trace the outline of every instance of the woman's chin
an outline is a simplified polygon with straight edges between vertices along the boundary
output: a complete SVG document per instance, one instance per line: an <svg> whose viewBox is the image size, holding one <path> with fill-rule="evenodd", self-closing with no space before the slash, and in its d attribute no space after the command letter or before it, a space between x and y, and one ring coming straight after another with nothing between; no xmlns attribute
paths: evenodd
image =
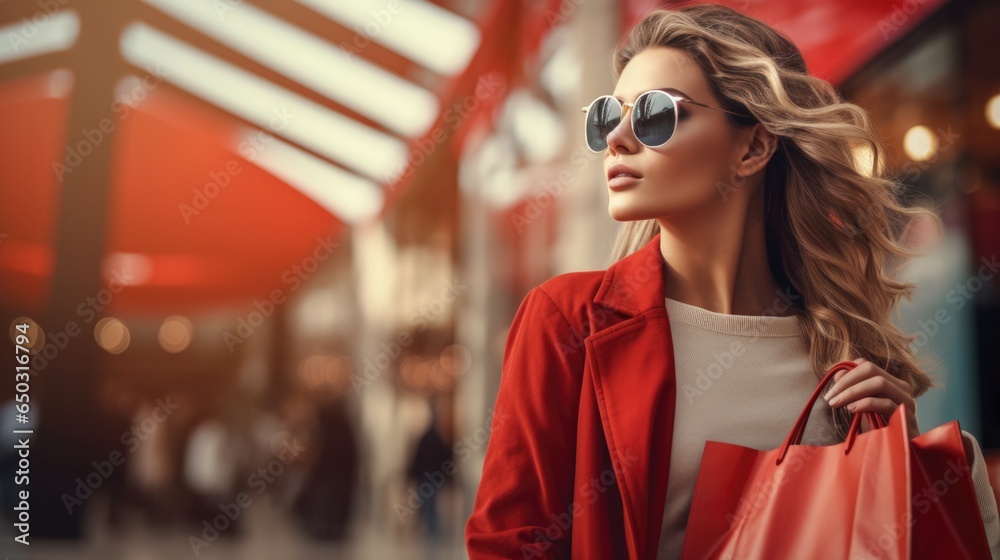
<svg viewBox="0 0 1000 560"><path fill-rule="evenodd" d="M625 222L641 220L653 218L648 212L630 208L609 208L610 217L616 221Z"/></svg>
<svg viewBox="0 0 1000 560"><path fill-rule="evenodd" d="M637 201L628 201L628 203L624 203L620 200L616 200L613 192L612 198L609 204L609 214L615 221L624 222L649 219L657 218L659 214L655 212L651 212L651 206Z"/></svg>

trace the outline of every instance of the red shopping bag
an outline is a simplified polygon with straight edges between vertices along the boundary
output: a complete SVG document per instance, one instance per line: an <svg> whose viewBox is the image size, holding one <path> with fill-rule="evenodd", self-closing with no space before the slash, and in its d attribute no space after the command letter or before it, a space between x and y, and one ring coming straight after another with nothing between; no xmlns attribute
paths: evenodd
<svg viewBox="0 0 1000 560"><path fill-rule="evenodd" d="M846 360L831 367L813 393L781 448L763 451L716 441L706 442L690 508L681 559L686 560L717 559L903 560L933 558L989 560L990 554L957 419L911 439L907 429L905 405L899 405L886 424L880 414L866 413L873 429L860 434L860 414L854 416L846 441L832 446L800 445L808 416L818 396L837 371L853 369L858 364Z"/></svg>

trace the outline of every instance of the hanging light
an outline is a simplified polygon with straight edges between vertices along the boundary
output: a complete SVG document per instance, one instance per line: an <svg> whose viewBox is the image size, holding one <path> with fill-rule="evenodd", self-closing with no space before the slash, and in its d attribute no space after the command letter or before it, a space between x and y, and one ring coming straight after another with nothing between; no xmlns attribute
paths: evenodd
<svg viewBox="0 0 1000 560"><path fill-rule="evenodd" d="M915 161L925 161L930 159L937 153L938 145L937 139L933 132L927 127L922 125L912 126L905 134L903 141L904 151L909 158Z"/></svg>
<svg viewBox="0 0 1000 560"><path fill-rule="evenodd" d="M992 97L987 101L985 111L987 122L994 128L1000 129L1000 92Z"/></svg>

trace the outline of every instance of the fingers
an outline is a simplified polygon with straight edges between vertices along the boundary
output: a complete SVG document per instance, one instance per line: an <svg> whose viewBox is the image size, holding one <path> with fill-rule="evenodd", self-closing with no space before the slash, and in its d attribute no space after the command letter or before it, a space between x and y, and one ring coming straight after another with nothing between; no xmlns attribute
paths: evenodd
<svg viewBox="0 0 1000 560"><path fill-rule="evenodd" d="M845 376L849 371L853 371L858 369L863 363L868 362L865 358L856 358L856 359L849 360L857 364L857 366L850 370L841 369L841 370L834 374L834 379L833 377L835 383Z"/></svg>
<svg viewBox="0 0 1000 560"><path fill-rule="evenodd" d="M855 377L865 371L869 371L869 366L865 366L865 364L870 364L867 359L861 358L850 360L854 362L858 365L852 369L848 370L843 369L834 374L834 387L843 378L852 372L856 372Z"/></svg>
<svg viewBox="0 0 1000 560"><path fill-rule="evenodd" d="M891 399L883 397L865 397L849 403L846 408L854 414L858 414L866 412L872 412L880 414L885 418L890 417L894 411L898 408L899 404Z"/></svg>
<svg viewBox="0 0 1000 560"><path fill-rule="evenodd" d="M900 404L906 404L907 420L911 437L915 437L920 434L916 419L916 402L912 395L912 389L908 383L893 376L875 364L863 358L852 360L858 365L849 371L841 371L834 375L835 382L825 397L831 407L845 407L853 414L871 412L879 414L885 419L891 417ZM863 424L868 420L863 418Z"/></svg>
<svg viewBox="0 0 1000 560"><path fill-rule="evenodd" d="M840 371L834 375L834 383L830 390L826 393L825 397L829 402L831 398L850 386L855 384L864 379L875 377L881 377L899 389L899 392L908 396L912 393L910 386L907 382L889 374L875 364L863 358L853 360L858 365L849 371Z"/></svg>
<svg viewBox="0 0 1000 560"><path fill-rule="evenodd" d="M831 407L835 407L850 403L866 397L884 397L892 400L895 404L906 403L908 408L912 408L912 400L909 394L905 392L896 384L883 375L876 375L859 380L848 386L844 386L831 395L828 401ZM846 375L842 382L849 384L850 380Z"/></svg>

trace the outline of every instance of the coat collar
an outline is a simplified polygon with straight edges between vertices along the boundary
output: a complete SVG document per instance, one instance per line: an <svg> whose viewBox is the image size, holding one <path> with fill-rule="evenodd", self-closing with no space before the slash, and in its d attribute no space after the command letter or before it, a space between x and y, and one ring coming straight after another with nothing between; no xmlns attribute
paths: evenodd
<svg viewBox="0 0 1000 560"><path fill-rule="evenodd" d="M657 233L654 237L638 250L626 256L609 266L594 299L595 304L616 310L629 316L636 316L652 309L663 307L665 298L663 281L664 263L660 248L661 233Z"/></svg>
<svg viewBox="0 0 1000 560"><path fill-rule="evenodd" d="M665 307L663 283L665 266L660 250L658 233L641 249L619 260L608 268L594 300L597 305L613 309L627 316L624 320L594 333L585 339L602 424L622 498L626 538L630 559L653 560L656 556L664 511L674 423L676 388L672 339Z"/></svg>

